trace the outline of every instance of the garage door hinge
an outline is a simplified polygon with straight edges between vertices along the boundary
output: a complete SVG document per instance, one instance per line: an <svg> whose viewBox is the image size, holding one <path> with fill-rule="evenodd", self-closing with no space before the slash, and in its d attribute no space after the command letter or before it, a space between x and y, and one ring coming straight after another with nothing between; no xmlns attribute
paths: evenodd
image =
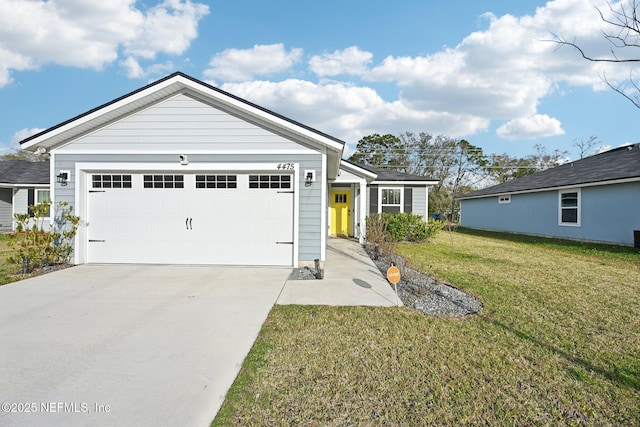
<svg viewBox="0 0 640 427"><path fill-rule="evenodd" d="M89 239L88 242L106 242L106 240L95 240Z"/></svg>
<svg viewBox="0 0 640 427"><path fill-rule="evenodd" d="M294 242L285 242L277 241L276 244L288 244L293 245Z"/></svg>
<svg viewBox="0 0 640 427"><path fill-rule="evenodd" d="M279 194L284 193L291 194L295 192L293 191L278 191L277 193Z"/></svg>

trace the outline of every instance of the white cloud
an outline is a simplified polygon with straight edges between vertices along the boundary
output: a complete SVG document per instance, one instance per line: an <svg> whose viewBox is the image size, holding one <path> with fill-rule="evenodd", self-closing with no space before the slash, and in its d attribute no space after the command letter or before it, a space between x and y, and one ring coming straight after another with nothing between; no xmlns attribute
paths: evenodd
<svg viewBox="0 0 640 427"><path fill-rule="evenodd" d="M213 79L220 79L226 81L247 81L252 79L256 76L264 76L271 75L288 70L290 68L301 59L304 49L296 48L287 51L282 43L278 44L264 45L255 45L249 49L227 49L213 56L209 64L209 68L205 70L203 74L208 78Z"/></svg>
<svg viewBox="0 0 640 427"><path fill-rule="evenodd" d="M510 140L532 139L562 135L565 133L559 120L550 117L544 114L537 114L532 116L514 119L499 127L496 132L499 137Z"/></svg>
<svg viewBox="0 0 640 427"><path fill-rule="evenodd" d="M208 13L208 6L186 0L167 0L145 10L137 8L135 0L111 0L103 2L92 2L76 0L41 1L3 0L0 4L0 87L11 82L11 70L37 69L40 65L48 63L84 68L100 69L118 59L118 52L122 48L128 56L137 59L153 59L157 53L182 54L197 35L198 22ZM125 60L125 64L131 74L133 62Z"/></svg>
<svg viewBox="0 0 640 427"><path fill-rule="evenodd" d="M141 66L136 58L129 56L124 61L120 61L120 65L125 71L129 78L142 78L160 74L165 74L170 71L175 69L174 64L170 61L163 63L153 64L145 68Z"/></svg>
<svg viewBox="0 0 640 427"><path fill-rule="evenodd" d="M148 10L142 23L138 30L138 37L125 43L125 52L142 58L153 59L158 52L162 52L177 55L182 54L190 45L191 41L197 37L197 23L210 12L207 5L178 0L165 0L164 2Z"/></svg>
<svg viewBox="0 0 640 427"><path fill-rule="evenodd" d="M44 130L44 128L24 128L14 133L9 143L0 143L0 155L8 154L15 152L21 148L19 142L28 137L36 134Z"/></svg>
<svg viewBox="0 0 640 427"><path fill-rule="evenodd" d="M419 111L411 108L401 101L388 102L381 98L374 89L337 82L315 83L294 78L279 82L259 81L222 84L222 89L298 121L319 129L350 143L354 143L366 135L374 133L400 133L406 131L427 131L437 134L445 134L454 137L475 133L489 126L486 120L467 115L453 116L447 113L432 111Z"/></svg>
<svg viewBox="0 0 640 427"><path fill-rule="evenodd" d="M139 64L138 60L131 56L129 56L124 60L120 62L120 66L125 69L129 78L140 78L144 76L144 72L143 68Z"/></svg>
<svg viewBox="0 0 640 427"><path fill-rule="evenodd" d="M537 9L535 14L521 17L484 15L489 20L488 28L468 35L457 46L424 56L414 57L387 57L363 78L368 81L396 83L401 90L400 101L411 110L447 112L455 120L468 115L488 124L492 120L514 120L500 129L500 136L515 140L517 134L529 138L557 135L563 132L559 122L539 113L538 109L541 99L558 89L561 84L589 86L598 91L606 87L601 80L604 65L583 60L570 48L557 49L558 45L550 41L553 32L576 38L596 56L606 54L608 47L601 34L603 24L592 0L554 0ZM607 69L607 76L614 79L628 77L629 68L610 65ZM608 12L605 0L596 0L595 5Z"/></svg>
<svg viewBox="0 0 640 427"><path fill-rule="evenodd" d="M332 53L327 53L320 55L315 55L310 58L309 63L310 70L319 76L334 76L342 74L361 75L367 71L367 66L372 62L373 54L369 52L360 50L357 46L352 46L342 50L337 50Z"/></svg>

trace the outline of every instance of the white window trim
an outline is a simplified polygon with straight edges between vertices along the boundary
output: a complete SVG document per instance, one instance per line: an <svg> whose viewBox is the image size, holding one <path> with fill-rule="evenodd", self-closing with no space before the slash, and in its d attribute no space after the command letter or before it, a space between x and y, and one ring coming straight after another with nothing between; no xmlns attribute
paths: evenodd
<svg viewBox="0 0 640 427"><path fill-rule="evenodd" d="M382 206L383 208L382 199L382 190L400 190L400 213L404 212L404 186L386 186L384 187L378 187L378 213L382 213ZM386 204L383 206L397 206L396 204L392 205Z"/></svg>
<svg viewBox="0 0 640 427"><path fill-rule="evenodd" d="M510 204L511 202L511 195L509 194L505 195L500 195L498 196L498 200L499 204Z"/></svg>
<svg viewBox="0 0 640 427"><path fill-rule="evenodd" d="M574 188L572 189L558 190L558 226L578 227L582 226L581 225L581 188ZM562 222L562 195L567 193L577 193L577 222L575 223Z"/></svg>
<svg viewBox="0 0 640 427"><path fill-rule="evenodd" d="M43 200L40 200L39 193L42 191L48 191L49 193L49 200L51 204L49 208L49 215L45 217L42 218L45 220L49 220L51 217L51 213L53 209L52 193L50 189L44 188L34 188L34 204L36 205L40 204Z"/></svg>

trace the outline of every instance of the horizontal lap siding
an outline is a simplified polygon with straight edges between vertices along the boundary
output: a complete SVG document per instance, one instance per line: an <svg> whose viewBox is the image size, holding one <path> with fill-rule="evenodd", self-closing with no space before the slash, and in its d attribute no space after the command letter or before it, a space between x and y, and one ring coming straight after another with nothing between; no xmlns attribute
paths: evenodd
<svg viewBox="0 0 640 427"><path fill-rule="evenodd" d="M640 182L622 184L587 187L581 188L581 226L559 226L558 221L558 191L511 195L511 203L499 204L497 196L478 199L462 200L461 205L462 218L460 223L465 227L576 239L608 242L628 245L633 244L633 230L640 230Z"/></svg>
<svg viewBox="0 0 640 427"><path fill-rule="evenodd" d="M640 182L584 188L581 191L582 205L582 227L586 240L605 241L630 245L634 244L633 235L633 230L640 230Z"/></svg>
<svg viewBox="0 0 640 427"><path fill-rule="evenodd" d="M28 188L19 188L14 195L13 200L13 212L20 214L28 212Z"/></svg>
<svg viewBox="0 0 640 427"><path fill-rule="evenodd" d="M423 218L427 219L427 214L426 209L427 203L426 199L427 195L426 187L422 186L412 186L412 213L423 216Z"/></svg>
<svg viewBox="0 0 640 427"><path fill-rule="evenodd" d="M13 219L12 204L13 193L13 189L9 188L2 188L0 191L0 230L6 230L12 228Z"/></svg>
<svg viewBox="0 0 640 427"><path fill-rule="evenodd" d="M321 169L322 165L322 154L315 154L257 155L227 154L223 155L201 154L192 154L188 156L191 166L203 163L273 163L291 162L299 164L299 181L296 186L299 194L299 261L311 261L320 257L321 237L321 183L325 178ZM172 154L163 155L159 154L120 155L116 154L56 154L55 159L55 171L69 169L72 175L69 184L63 187L56 183L55 196L56 202L63 201L69 202L73 207L75 194L75 163L103 163L178 163L177 156ZM304 187L304 170L316 170L316 181L312 186Z"/></svg>
<svg viewBox="0 0 640 427"><path fill-rule="evenodd" d="M250 150L273 151L311 152L310 148L287 138L272 129L267 129L223 110L182 94L164 101L106 126L75 141L71 145L61 148L58 152L73 150L96 152L127 152L143 150L151 150L158 152L181 150L187 152L208 150L238 152Z"/></svg>

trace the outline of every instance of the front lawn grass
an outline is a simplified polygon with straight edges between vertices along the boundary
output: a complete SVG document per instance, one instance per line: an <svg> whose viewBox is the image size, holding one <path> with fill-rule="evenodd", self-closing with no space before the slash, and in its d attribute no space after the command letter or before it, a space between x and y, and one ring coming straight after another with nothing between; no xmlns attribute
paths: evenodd
<svg viewBox="0 0 640 427"><path fill-rule="evenodd" d="M24 277L17 274L18 267L7 262L7 259L11 254L13 250L9 246L9 240L10 238L8 234L0 234L0 285L2 285L19 280Z"/></svg>
<svg viewBox="0 0 640 427"><path fill-rule="evenodd" d="M638 250L489 233L459 232L454 235L454 253L448 234L443 232L431 244L402 244L398 250L410 260L412 266L478 296L485 305L481 314L463 319L431 318L403 308L276 306L270 314L213 425L479 425L640 425L640 256Z"/></svg>

